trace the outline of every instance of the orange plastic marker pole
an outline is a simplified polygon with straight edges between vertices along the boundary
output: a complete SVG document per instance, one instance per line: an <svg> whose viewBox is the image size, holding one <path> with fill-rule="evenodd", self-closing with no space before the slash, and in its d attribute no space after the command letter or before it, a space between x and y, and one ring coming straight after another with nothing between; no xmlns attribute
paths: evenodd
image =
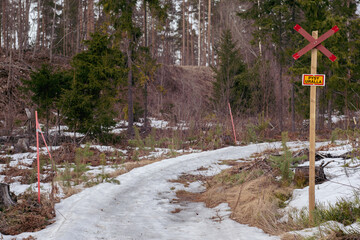
<svg viewBox="0 0 360 240"><path fill-rule="evenodd" d="M40 204L40 167L39 150L39 139L38 132L40 131L40 127L38 122L38 118L37 111L35 111L36 125L36 132L37 148L37 159L38 181L38 201Z"/></svg>
<svg viewBox="0 0 360 240"><path fill-rule="evenodd" d="M228 102L229 109L232 123L233 130L235 142L235 146L237 143L236 134L234 124L232 113L230 103Z"/></svg>

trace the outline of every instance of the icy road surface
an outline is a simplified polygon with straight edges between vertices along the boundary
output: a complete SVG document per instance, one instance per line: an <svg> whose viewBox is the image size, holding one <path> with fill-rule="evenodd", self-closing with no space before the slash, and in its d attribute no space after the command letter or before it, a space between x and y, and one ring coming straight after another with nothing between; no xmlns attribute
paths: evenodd
<svg viewBox="0 0 360 240"><path fill-rule="evenodd" d="M196 173L200 167L209 167L207 174L214 174L220 171L221 165L216 165L221 160L229 160L249 157L253 153L262 151L269 147L269 144L257 144L243 147L229 147L213 151L191 154L161 161L135 169L116 178L122 183L120 185L105 183L85 190L64 200L56 205L57 216L56 222L43 230L35 233L24 233L15 237L21 239L30 235L38 239L70 240L111 239L121 240L125 239L146 240L150 239L163 240L189 239L194 240L250 239L255 240L278 239L280 238L265 234L262 230L237 223L229 218L230 211L227 205L223 204L213 209L206 208L203 203L171 203L172 199L176 198L175 194L177 190L185 188L181 185L167 180L175 179L183 173ZM214 221L211 217L221 216L222 221ZM187 190L198 191L201 186L193 187ZM178 213L171 213L177 208L182 210ZM4 236L5 240L15 238L12 236Z"/></svg>

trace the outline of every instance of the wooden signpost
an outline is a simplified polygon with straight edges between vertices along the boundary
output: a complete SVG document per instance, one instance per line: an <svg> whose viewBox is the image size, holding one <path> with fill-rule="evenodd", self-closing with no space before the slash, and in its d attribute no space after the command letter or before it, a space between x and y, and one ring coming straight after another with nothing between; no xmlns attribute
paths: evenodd
<svg viewBox="0 0 360 240"><path fill-rule="evenodd" d="M313 212L315 209L315 136L316 114L316 86L324 86L325 84L325 77L323 74L323 82L320 84L321 75L317 75L317 51L319 50L325 55L333 62L336 60L336 56L323 46L321 43L339 30L339 29L336 25L330 30L318 38L318 31L313 31L312 36L308 33L301 27L297 25L293 28L297 31L306 39L310 42L310 43L298 52L293 55L293 58L296 60L310 50L311 50L311 74L303 74L303 85L307 85L310 86L310 133L309 140L310 144L309 151L309 218L311 223L313 223ZM304 84L304 81L307 80L307 84ZM315 79L310 77L311 76L315 77Z"/></svg>

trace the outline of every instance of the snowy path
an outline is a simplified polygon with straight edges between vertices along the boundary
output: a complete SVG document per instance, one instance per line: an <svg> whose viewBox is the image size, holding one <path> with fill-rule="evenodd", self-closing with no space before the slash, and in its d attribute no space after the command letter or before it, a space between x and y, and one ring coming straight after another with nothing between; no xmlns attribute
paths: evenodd
<svg viewBox="0 0 360 240"><path fill-rule="evenodd" d="M205 239L211 240L228 239L250 239L254 240L277 239L277 237L269 236L259 229L240 224L228 218L229 213L227 205L223 204L216 209L205 208L203 203L189 203L185 205L181 203L171 203L170 201L175 198L175 192L182 188L176 183L172 183L167 180L173 179L185 172L196 171L199 167L220 166L215 164L220 160L228 160L248 157L253 153L265 150L270 144L258 144L244 147L230 147L213 151L191 154L165 160L136 169L117 178L122 183L118 185L106 183L85 190L64 200L56 205L57 213L56 222L40 232L23 234L15 236L19 239L31 235L39 239L73 240L108 239L145 239L169 240L184 239L200 240ZM218 215L225 216L221 222L217 222L209 218ZM178 213L170 213L177 208L183 209ZM13 236L4 236L4 240L13 238ZM215 171L217 167L211 169Z"/></svg>

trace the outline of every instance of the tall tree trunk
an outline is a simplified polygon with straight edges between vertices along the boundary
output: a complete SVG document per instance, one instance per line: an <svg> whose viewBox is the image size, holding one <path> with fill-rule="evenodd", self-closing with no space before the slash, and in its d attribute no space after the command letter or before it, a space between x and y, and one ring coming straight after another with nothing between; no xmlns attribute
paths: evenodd
<svg viewBox="0 0 360 240"><path fill-rule="evenodd" d="M82 9L83 5L82 0L78 0L78 11L77 16L78 14L77 30L76 45L76 49L75 53L79 53L80 51L80 43L82 39L82 32L83 26L82 28L83 22L83 13Z"/></svg>
<svg viewBox="0 0 360 240"><path fill-rule="evenodd" d="M185 7L186 9L185 4L185 0L183 0L183 16L182 14L183 19L182 19L183 21L182 26L183 24L182 35L182 57L181 61L182 65L185 65L185 37L186 39L185 32Z"/></svg>
<svg viewBox="0 0 360 240"><path fill-rule="evenodd" d="M207 43L208 61L208 65L210 66L212 64L211 59L211 0L209 0L208 3L208 29L207 34L208 32Z"/></svg>
<svg viewBox="0 0 360 240"><path fill-rule="evenodd" d="M83 8L84 6L83 13L83 21L82 32L81 41L85 40L86 39L87 27L88 16L87 11L87 0L85 0L84 3ZM83 43L81 46L81 50L85 50L86 47Z"/></svg>
<svg viewBox="0 0 360 240"><path fill-rule="evenodd" d="M349 66L349 65L351 62L351 57L349 53L347 59L348 62L347 66L347 74L345 88L345 115L347 120L346 121L346 129L350 128L349 127L350 120L349 101L348 90L351 77L351 70ZM346 36L347 34L348 51L350 54L350 34L349 30L347 30ZM347 29L348 29L350 24L349 19L347 19L346 24ZM350 0L347 0L346 4L348 9L349 7L350 9Z"/></svg>
<svg viewBox="0 0 360 240"><path fill-rule="evenodd" d="M40 22L41 20L40 15L41 7L40 0L38 0L37 3L37 29L35 45L34 46L33 57L34 59L37 49L38 47L39 49L40 35L40 24L41 26Z"/></svg>
<svg viewBox="0 0 360 240"><path fill-rule="evenodd" d="M22 20L23 15L23 11L22 0L19 0L18 5L18 12L17 16L18 24L18 42L19 58L22 59L23 45L23 18Z"/></svg>
<svg viewBox="0 0 360 240"><path fill-rule="evenodd" d="M279 108L278 106L279 112L279 118L280 132L284 131L283 130L283 80L283 72L282 53L282 15L280 12L279 18L280 22L279 29L279 45L278 49L279 53L279 62L280 66L279 71L279 99Z"/></svg>
<svg viewBox="0 0 360 240"><path fill-rule="evenodd" d="M166 19L166 31L163 33L165 34L164 39L165 53L165 57L164 64L169 65L171 64L171 57L170 44L171 44L169 40L169 21L170 20Z"/></svg>
<svg viewBox="0 0 360 240"><path fill-rule="evenodd" d="M202 42L201 47L202 45L201 51L202 49L201 54L202 54L201 61L201 65L206 65L206 47L207 45L205 40L206 40L205 22L205 7L204 5L204 10L202 12L202 17L203 21L201 22L202 30L203 30L202 32L203 36L202 38Z"/></svg>
<svg viewBox="0 0 360 240"><path fill-rule="evenodd" d="M291 85L291 119L292 117L291 126L291 131L294 132L295 132L295 84L294 80L292 80ZM294 25L296 19L295 10L295 6L296 8L295 2L293 2L292 9L292 21ZM294 60L292 63L292 67L294 64ZM259 0L258 0L258 4L259 2Z"/></svg>
<svg viewBox="0 0 360 240"><path fill-rule="evenodd" d="M198 66L201 66L201 51L202 53L201 44L201 0L199 0L198 7Z"/></svg>
<svg viewBox="0 0 360 240"><path fill-rule="evenodd" d="M3 34L2 28L3 24L3 18L2 20L3 12L3 3L1 3L0 6L0 54L2 54L3 50L2 42L3 44L2 38L4 37Z"/></svg>
<svg viewBox="0 0 360 240"><path fill-rule="evenodd" d="M24 47L26 48L28 47L29 39L30 22L30 14L31 0L26 0L26 8L24 24L25 24L24 29Z"/></svg>
<svg viewBox="0 0 360 240"><path fill-rule="evenodd" d="M9 26L8 17L8 10L7 8L8 4L8 0L3 0L2 3L2 27L3 43L5 51L6 56L8 56L9 46L9 39L8 30Z"/></svg>
<svg viewBox="0 0 360 240"><path fill-rule="evenodd" d="M94 33L94 0L88 0L87 23L87 39L90 39L90 35L93 31Z"/></svg>
<svg viewBox="0 0 360 240"><path fill-rule="evenodd" d="M12 28L8 30L11 32L10 43L9 42L10 48L10 59L9 68L8 72L9 72L7 80L7 107L5 116L5 129L9 132L7 133L11 134L13 126L14 119L13 112L14 114L13 107L13 95L12 91L13 70L13 37L11 37L16 35L12 33L13 29L13 25Z"/></svg>
<svg viewBox="0 0 360 240"><path fill-rule="evenodd" d="M128 137L131 138L133 137L134 133L133 125L134 121L133 116L134 118L133 111L133 89L132 62L132 54L131 45L130 41L131 41L129 37L127 37L127 50L128 70Z"/></svg>
<svg viewBox="0 0 360 240"><path fill-rule="evenodd" d="M191 31L191 65L195 65L195 60L194 45L194 40L195 42L194 37L195 34L193 30L192 30ZM192 29L192 26L191 28Z"/></svg>
<svg viewBox="0 0 360 240"><path fill-rule="evenodd" d="M64 0L63 5L63 30L64 28L63 32L64 36L63 37L63 55L66 56L67 54L67 16L68 12L67 5L67 0Z"/></svg>
<svg viewBox="0 0 360 240"><path fill-rule="evenodd" d="M259 36L258 40L259 52L259 56L262 57L262 44L260 36ZM261 11L260 0L258 0L258 7L260 13ZM261 14L258 15L259 19L261 18ZM261 31L261 27L259 25L259 31Z"/></svg>
<svg viewBox="0 0 360 240"><path fill-rule="evenodd" d="M188 1L187 8L187 12L186 17L187 15L186 24L186 52L185 65L189 65L190 59L190 32L189 34L190 29L189 25L190 19L190 14L189 12L190 4Z"/></svg>
<svg viewBox="0 0 360 240"><path fill-rule="evenodd" d="M56 2L54 5L53 13L52 24L51 31L50 48L50 62L52 62L53 58L53 47L54 37L55 25L56 9Z"/></svg>
<svg viewBox="0 0 360 240"><path fill-rule="evenodd" d="M151 50L152 56L153 58L157 59L157 50L156 33L156 20L155 18L151 18L152 22L151 27Z"/></svg>
<svg viewBox="0 0 360 240"><path fill-rule="evenodd" d="M144 86L144 128L146 131L149 127L148 116L148 83L146 79ZM146 0L143 1L144 15L144 47L147 48L148 46L147 20L147 4ZM146 72L145 74L147 74Z"/></svg>
<svg viewBox="0 0 360 240"><path fill-rule="evenodd" d="M214 66L215 64L215 58L214 43L214 37L211 37L211 44L212 48L211 55L211 61ZM214 3L212 1L211 5L213 6Z"/></svg>
<svg viewBox="0 0 360 240"><path fill-rule="evenodd" d="M46 27L45 23L46 17L46 13L45 15L43 10L42 19L42 35L41 48L39 49L44 49L44 51L47 47L46 40ZM44 6L44 1L42 3Z"/></svg>

